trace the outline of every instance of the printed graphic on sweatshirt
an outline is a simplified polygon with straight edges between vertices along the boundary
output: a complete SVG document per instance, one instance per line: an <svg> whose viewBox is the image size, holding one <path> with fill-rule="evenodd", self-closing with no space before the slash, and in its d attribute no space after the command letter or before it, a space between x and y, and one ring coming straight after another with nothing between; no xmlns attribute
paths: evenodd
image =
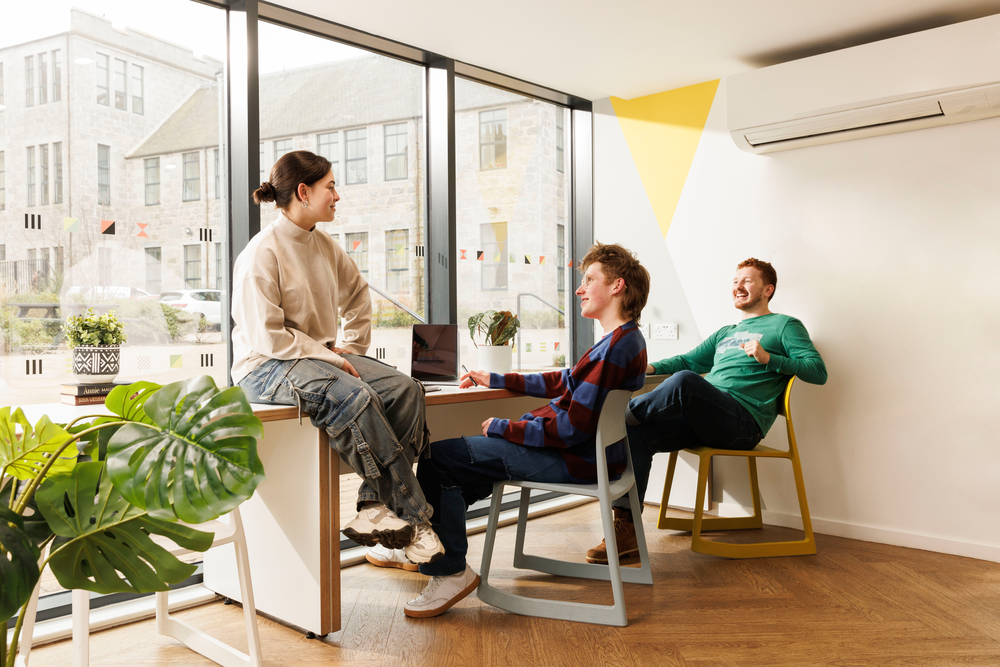
<svg viewBox="0 0 1000 667"><path fill-rule="evenodd" d="M723 339L716 348L716 353L721 354L732 349L740 349L741 345L752 340L755 341L760 341L764 335L760 333L744 332L738 332Z"/></svg>

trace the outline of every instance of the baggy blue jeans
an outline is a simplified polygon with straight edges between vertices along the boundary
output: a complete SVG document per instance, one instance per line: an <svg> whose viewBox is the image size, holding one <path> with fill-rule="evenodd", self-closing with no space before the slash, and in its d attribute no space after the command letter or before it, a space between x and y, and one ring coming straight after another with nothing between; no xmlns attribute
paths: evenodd
<svg viewBox="0 0 1000 667"><path fill-rule="evenodd" d="M654 390L631 400L626 417L629 446L640 502L644 499L648 483L653 455L657 453L672 452L695 446L708 446L721 449L740 450L753 449L763 437L759 426L750 413L730 394L715 387L698 374L690 371L680 371L669 377ZM628 497L624 496L614 501L615 506L628 508Z"/></svg>
<svg viewBox="0 0 1000 667"><path fill-rule="evenodd" d="M431 443L431 456L419 461L417 477L428 501L435 509L431 524L445 549L445 555L431 564L420 564L420 573L430 576L445 576L465 571L468 546L466 527L466 511L471 504L491 495L494 482L502 480L517 480L572 483L561 455L557 449L522 446L497 437L469 436Z"/></svg>
<svg viewBox="0 0 1000 667"><path fill-rule="evenodd" d="M413 526L429 522L434 510L428 504L413 472L413 463L427 445L424 392L419 383L382 362L363 356L349 354L348 359L360 376L361 380L332 365L315 359L281 360L271 359L258 366L239 383L251 402L299 406L310 418L314 425L327 431L330 445L363 479L358 495L358 504L379 500Z"/></svg>

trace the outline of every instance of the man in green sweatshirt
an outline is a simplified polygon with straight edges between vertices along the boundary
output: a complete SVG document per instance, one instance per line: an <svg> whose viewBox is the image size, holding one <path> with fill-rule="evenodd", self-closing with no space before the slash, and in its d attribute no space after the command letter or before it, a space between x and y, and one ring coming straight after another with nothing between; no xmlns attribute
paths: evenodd
<svg viewBox="0 0 1000 667"><path fill-rule="evenodd" d="M742 322L722 327L692 351L648 365L645 373L672 375L655 390L631 400L626 418L630 449L640 501L645 496L653 455L703 445L723 449L752 450L767 433L777 416L777 404L790 377L794 375L807 382L821 385L827 381L826 367L803 324L795 318L769 311L769 302L776 288L777 276L771 264L751 257L738 265L732 292L735 307L742 312ZM619 554L623 557L639 552L627 499L615 501L616 540ZM587 561L597 563L607 563L606 546L603 542L587 552Z"/></svg>

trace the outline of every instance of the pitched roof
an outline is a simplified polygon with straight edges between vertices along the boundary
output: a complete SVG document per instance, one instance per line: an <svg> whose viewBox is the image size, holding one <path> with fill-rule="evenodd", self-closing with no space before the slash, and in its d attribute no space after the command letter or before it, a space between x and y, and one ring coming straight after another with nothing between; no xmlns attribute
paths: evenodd
<svg viewBox="0 0 1000 667"><path fill-rule="evenodd" d="M423 112L423 69L417 66L383 56L368 56L359 58L317 65L260 76L260 137L264 140L388 122L421 116ZM194 150L219 145L219 90L214 83L199 88L148 137L129 154L130 159ZM456 79L456 107L462 110L519 102L527 98L509 92L461 79Z"/></svg>

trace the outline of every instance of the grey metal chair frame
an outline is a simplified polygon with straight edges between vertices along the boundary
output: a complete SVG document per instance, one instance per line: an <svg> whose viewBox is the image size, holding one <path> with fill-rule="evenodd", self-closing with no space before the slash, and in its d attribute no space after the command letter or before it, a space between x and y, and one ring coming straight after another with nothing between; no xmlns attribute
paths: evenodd
<svg viewBox="0 0 1000 667"><path fill-rule="evenodd" d="M653 580L641 517L641 504L635 484L631 455L627 453L627 466L620 479L609 482L605 449L623 438L628 452L624 413L633 392L625 390L612 390L606 397L599 421L596 438L598 481L594 484L564 484L503 480L494 484L481 569L481 579L477 594L483 602L517 614L606 625L627 626L623 582L653 585ZM609 565L573 562L524 554L524 543L530 494L532 488L593 497L599 499L603 530L608 552ZM564 576L610 581L614 598L613 606L532 598L499 590L488 583L503 493L505 486L517 486L521 490L513 567ZM628 493L633 516L641 563L641 568L622 568L619 562L615 535L612 501Z"/></svg>

